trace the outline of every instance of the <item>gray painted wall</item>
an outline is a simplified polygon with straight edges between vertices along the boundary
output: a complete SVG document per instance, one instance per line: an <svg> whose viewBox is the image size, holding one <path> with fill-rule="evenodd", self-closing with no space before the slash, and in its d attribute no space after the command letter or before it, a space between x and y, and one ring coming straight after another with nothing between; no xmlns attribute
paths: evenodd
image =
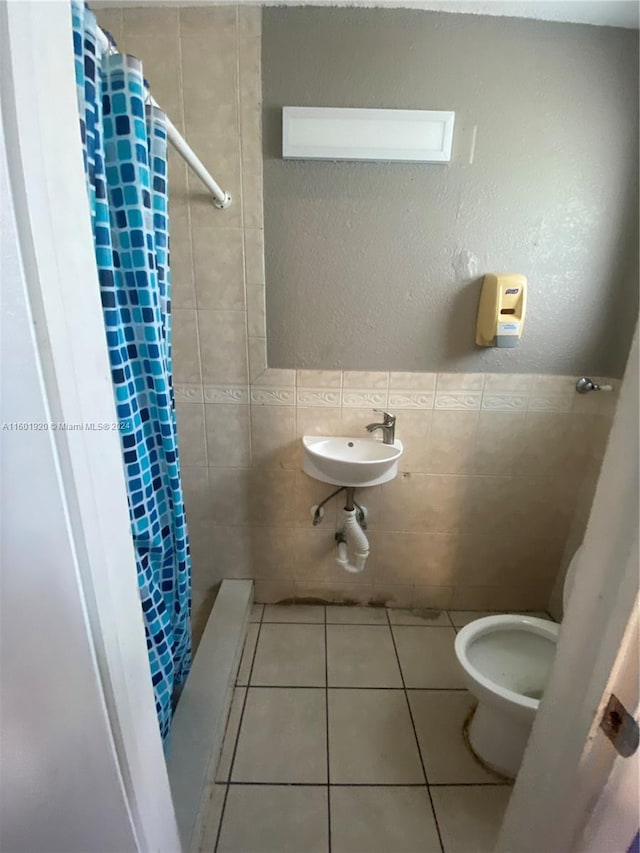
<svg viewBox="0 0 640 853"><path fill-rule="evenodd" d="M264 8L262 49L264 169L268 353L270 367L528 372L621 375L637 314L638 260L638 32L612 28L403 10L315 8ZM281 109L283 105L455 109L454 155L449 166L281 160ZM517 350L480 349L474 346L475 317L482 273L491 271L522 272L529 278L528 319ZM477 126L475 157L470 164L473 134Z"/></svg>

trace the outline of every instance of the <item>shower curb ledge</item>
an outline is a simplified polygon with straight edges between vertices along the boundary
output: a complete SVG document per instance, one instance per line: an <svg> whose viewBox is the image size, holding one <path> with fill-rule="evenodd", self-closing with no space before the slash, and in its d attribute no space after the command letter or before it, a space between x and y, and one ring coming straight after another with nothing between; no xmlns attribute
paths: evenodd
<svg viewBox="0 0 640 853"><path fill-rule="evenodd" d="M219 757L253 601L253 582L249 580L223 580L201 639L191 670L174 715L167 758L167 767L179 832L183 851L190 851L197 834L201 804Z"/></svg>

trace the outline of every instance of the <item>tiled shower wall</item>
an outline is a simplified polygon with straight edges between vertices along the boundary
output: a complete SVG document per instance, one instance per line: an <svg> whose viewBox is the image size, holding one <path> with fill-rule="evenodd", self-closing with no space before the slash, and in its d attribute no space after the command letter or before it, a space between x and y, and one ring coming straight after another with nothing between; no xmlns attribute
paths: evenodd
<svg viewBox="0 0 640 853"><path fill-rule="evenodd" d="M260 14L254 7L101 9L99 19L125 49L141 58L154 95L234 201L227 211L216 210L200 183L171 151L170 180L175 382L183 479L192 548L195 634L207 614L220 579L254 577L256 601L272 602L295 597L426 607L541 609L547 606L555 580L583 526L608 431L615 393L578 396L573 389L574 377L497 374L425 374L267 370L265 349L261 139ZM312 527L310 509L333 490L302 473L299 438L305 433L358 435L384 406L398 415L397 434L406 446L396 481L360 492L357 499L368 508L371 555L362 575L346 575L334 562L334 537L341 501L333 501L320 525Z"/></svg>
<svg viewBox="0 0 640 853"><path fill-rule="evenodd" d="M250 356L253 376L263 372L266 362L264 322L264 272L262 188L260 38L260 11L251 7L172 8L167 5L122 8L111 4L97 10L98 22L114 36L120 49L140 57L154 96L222 187L232 195L233 205L224 211L215 208L208 192L171 148L169 156L174 382L176 390L181 460L193 559L193 592L194 632L198 636L212 602L214 577L239 576L242 570L224 574L230 558L229 546L224 544L214 573L213 553L221 534L214 526L212 501L232 504L235 498L232 489L225 498L218 484L213 474L214 466L248 464L244 449L248 440L249 408L230 405L218 421L213 408L204 405L203 386L207 388L207 401L220 398L247 404ZM212 436L225 439L232 452L212 448ZM209 489L208 463L211 467L213 488ZM235 413L235 426L230 428L229 415ZM205 436L209 434L209 453Z"/></svg>

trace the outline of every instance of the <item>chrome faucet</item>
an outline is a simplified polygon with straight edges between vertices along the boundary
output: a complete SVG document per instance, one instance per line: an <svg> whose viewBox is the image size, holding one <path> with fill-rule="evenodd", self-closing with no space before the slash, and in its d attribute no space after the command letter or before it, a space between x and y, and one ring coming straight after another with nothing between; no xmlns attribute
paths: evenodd
<svg viewBox="0 0 640 853"><path fill-rule="evenodd" d="M396 416L386 411L375 409L374 412L383 414L383 423L372 423L367 425L366 430L372 433L378 429L382 430L383 436L383 443L390 445L394 444L395 434Z"/></svg>

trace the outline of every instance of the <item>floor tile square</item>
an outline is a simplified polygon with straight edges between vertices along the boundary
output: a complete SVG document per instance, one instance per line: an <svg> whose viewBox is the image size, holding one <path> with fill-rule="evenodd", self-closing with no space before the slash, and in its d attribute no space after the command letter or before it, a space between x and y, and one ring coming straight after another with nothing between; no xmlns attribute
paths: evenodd
<svg viewBox="0 0 640 853"><path fill-rule="evenodd" d="M247 685L249 680L258 636L260 629L260 625L255 623L249 623L247 627L247 632L236 681L237 685Z"/></svg>
<svg viewBox="0 0 640 853"><path fill-rule="evenodd" d="M454 629L444 627L436 629L413 626L392 626L401 667L405 682L407 688L461 688L465 686L455 654L454 643L456 634Z"/></svg>
<svg viewBox="0 0 640 853"><path fill-rule="evenodd" d="M402 687L402 680L389 626L355 625L327 625L327 669L329 686L340 687Z"/></svg>
<svg viewBox="0 0 640 853"><path fill-rule="evenodd" d="M246 692L246 688L242 687L237 687L234 692L231 705L221 752L215 776L215 782L226 782L228 778L240 724Z"/></svg>
<svg viewBox="0 0 640 853"><path fill-rule="evenodd" d="M385 608L378 607L327 605L326 608L326 620L328 624L364 624L387 625L387 617Z"/></svg>
<svg viewBox="0 0 640 853"><path fill-rule="evenodd" d="M232 785L229 789L221 830L218 853L325 853L328 849L328 820L327 789L323 787L307 786L254 786Z"/></svg>
<svg viewBox="0 0 640 853"><path fill-rule="evenodd" d="M464 722L476 701L473 696L465 691L408 691L413 718L421 750L428 782L432 784L481 783L496 782L497 778L482 767L472 754L465 742L462 731Z"/></svg>
<svg viewBox="0 0 640 853"><path fill-rule="evenodd" d="M512 790L510 786L479 786L447 787L430 788L435 810L442 837L445 853L490 853L494 850L504 814Z"/></svg>
<svg viewBox="0 0 640 853"><path fill-rule="evenodd" d="M403 609L389 608L388 613L391 624L400 625L419 625L427 627L452 627L446 611L430 609Z"/></svg>
<svg viewBox="0 0 640 853"><path fill-rule="evenodd" d="M412 784L425 782L405 696L402 690L351 690L329 689L329 724L330 778L332 783L397 784Z"/></svg>
<svg viewBox="0 0 640 853"><path fill-rule="evenodd" d="M249 688L232 774L232 780L242 782L293 783L322 783L327 781L326 724L326 702L324 689L304 688Z"/></svg>
<svg viewBox="0 0 640 853"><path fill-rule="evenodd" d="M280 622L319 623L323 623L325 619L324 606L308 605L265 605L263 617L263 622Z"/></svg>
<svg viewBox="0 0 640 853"><path fill-rule="evenodd" d="M330 787L332 853L435 853L440 853L440 844L431 806L426 787Z"/></svg>
<svg viewBox="0 0 640 853"><path fill-rule="evenodd" d="M325 625L307 624L262 624L255 659L250 685L324 687L326 683L325 648Z"/></svg>

